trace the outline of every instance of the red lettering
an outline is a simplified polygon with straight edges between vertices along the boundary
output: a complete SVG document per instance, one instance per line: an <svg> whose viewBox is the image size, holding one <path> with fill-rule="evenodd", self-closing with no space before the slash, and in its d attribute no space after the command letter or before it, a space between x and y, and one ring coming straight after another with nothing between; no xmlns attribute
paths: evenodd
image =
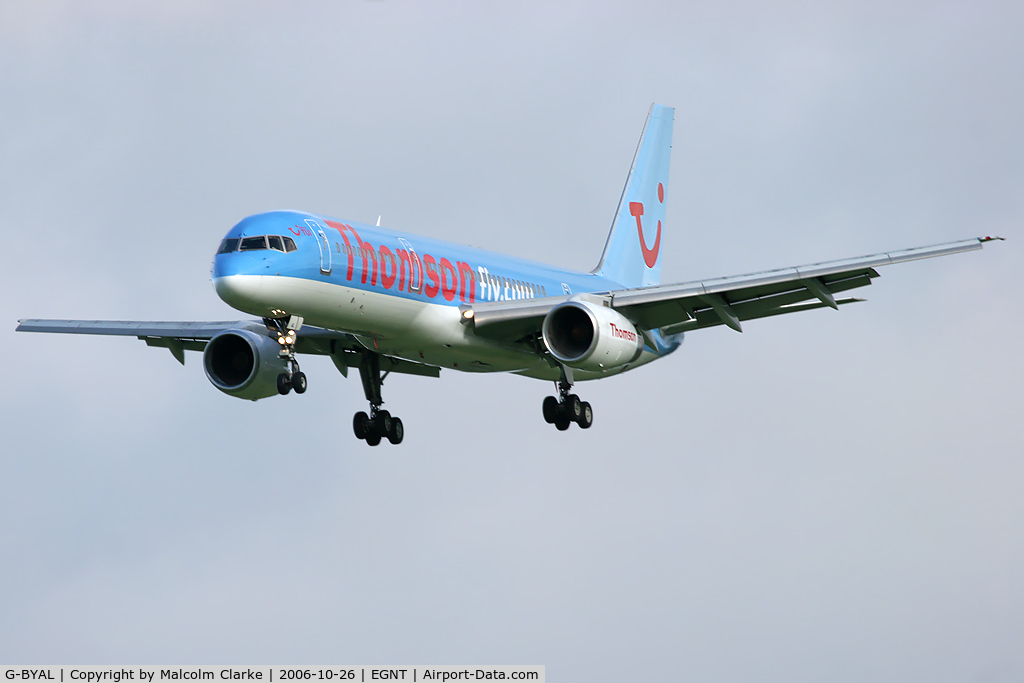
<svg viewBox="0 0 1024 683"><path fill-rule="evenodd" d="M614 323L610 323L613 337L618 338L626 339L633 342L636 342L637 336L635 332L618 328Z"/></svg>
<svg viewBox="0 0 1024 683"><path fill-rule="evenodd" d="M376 254L372 245L362 240L356 230L349 224L345 224L343 227L352 233L358 243L360 255L362 259L362 273L361 282L366 284L369 271L369 260L372 259L373 265L372 276L370 280L370 285L375 285L377 277L377 265Z"/></svg>
<svg viewBox="0 0 1024 683"><path fill-rule="evenodd" d="M361 282L366 283L369 269L368 266L369 262L372 261L372 276L370 279L371 286L376 285L377 277L377 262L376 253L372 245L367 242L363 242L361 246L361 251L363 263L363 270Z"/></svg>
<svg viewBox="0 0 1024 683"><path fill-rule="evenodd" d="M401 249L395 250L399 260L399 279L398 290L401 292L405 284L406 276L406 271L408 268L410 275L410 288L412 285L412 263L408 251Z"/></svg>
<svg viewBox="0 0 1024 683"><path fill-rule="evenodd" d="M414 251L410 252L403 249L395 250L399 260L399 290L401 291L406 281L406 272L408 269L408 285L406 291L417 291L422 287L423 275L423 267L418 256Z"/></svg>
<svg viewBox="0 0 1024 683"><path fill-rule="evenodd" d="M442 294L447 301L452 301L456 293L456 289L458 284L458 275L455 268L447 258L441 258L440 262L441 272L441 290ZM449 274L450 272L451 285L448 287Z"/></svg>
<svg viewBox="0 0 1024 683"><path fill-rule="evenodd" d="M460 299L463 303L467 301L466 297L467 279L469 284L469 303L473 303L475 300L476 281L474 269L468 264L461 261L457 263L460 283L459 288Z"/></svg>
<svg viewBox="0 0 1024 683"><path fill-rule="evenodd" d="M362 260L362 269L361 282L366 283L369 272L368 263L369 259L373 259L373 267L372 276L370 284L372 285L376 284L377 270L377 265L375 253L373 246L369 243L363 241L356 230L349 224L342 226L355 237Z"/></svg>
<svg viewBox="0 0 1024 683"><path fill-rule="evenodd" d="M387 289L391 288L395 282L397 273L397 267L394 255L387 246L381 245L379 251L380 273L382 285ZM390 260L390 275L386 267L386 259Z"/></svg>
<svg viewBox="0 0 1024 683"><path fill-rule="evenodd" d="M428 254L423 255L423 261L425 265L425 271L428 279L434 283L433 285L427 284L424 288L424 294L431 298L436 297L439 291L440 285L440 280L437 273L435 258Z"/></svg>
<svg viewBox="0 0 1024 683"><path fill-rule="evenodd" d="M354 258L353 249L346 234L348 226L332 221L328 220L324 222L329 226L338 230L346 246L345 252L347 257L347 269L346 276L347 280L351 281L353 277L354 263Z"/></svg>

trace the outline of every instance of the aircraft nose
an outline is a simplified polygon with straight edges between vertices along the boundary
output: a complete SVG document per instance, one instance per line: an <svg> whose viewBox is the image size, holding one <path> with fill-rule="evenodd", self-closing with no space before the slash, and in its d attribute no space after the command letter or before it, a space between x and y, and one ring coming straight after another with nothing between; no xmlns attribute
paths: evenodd
<svg viewBox="0 0 1024 683"><path fill-rule="evenodd" d="M213 279L213 283L218 296L227 304L237 309L246 310L259 301L258 297L262 286L263 276L257 275L229 275Z"/></svg>

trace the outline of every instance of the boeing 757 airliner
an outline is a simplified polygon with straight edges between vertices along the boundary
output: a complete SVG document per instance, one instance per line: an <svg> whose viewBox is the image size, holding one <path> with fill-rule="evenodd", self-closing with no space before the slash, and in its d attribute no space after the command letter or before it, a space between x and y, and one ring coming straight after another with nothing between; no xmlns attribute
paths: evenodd
<svg viewBox="0 0 1024 683"><path fill-rule="evenodd" d="M587 274L396 231L299 211L277 211L248 216L228 231L214 257L211 282L222 300L259 321L179 322L21 320L18 331L136 336L151 346L165 347L183 364L185 350L202 351L205 374L214 386L228 395L253 400L307 390L307 376L298 368L297 353L329 355L343 376L357 367L370 409L353 416L354 435L375 447L385 438L395 445L404 440L403 422L382 408L381 384L388 372L438 377L441 367L470 372L508 372L556 383L557 395L543 399L543 419L564 431L574 422L586 430L593 422L593 408L571 391L575 382L612 376L667 356L679 346L685 332L723 324L740 333L746 320L825 307L836 308L862 299L836 296L870 284L878 266L980 249L988 237L745 275L660 285L661 251L667 197L674 109L655 104L650 109L598 266Z"/></svg>

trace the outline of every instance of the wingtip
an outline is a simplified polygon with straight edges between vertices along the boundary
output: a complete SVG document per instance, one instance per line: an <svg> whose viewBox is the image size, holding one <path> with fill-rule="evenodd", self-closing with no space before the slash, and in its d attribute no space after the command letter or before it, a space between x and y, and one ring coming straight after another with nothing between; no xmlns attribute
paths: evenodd
<svg viewBox="0 0 1024 683"><path fill-rule="evenodd" d="M978 238L979 242L984 243L992 241L1005 241L1005 238L998 236L987 236Z"/></svg>

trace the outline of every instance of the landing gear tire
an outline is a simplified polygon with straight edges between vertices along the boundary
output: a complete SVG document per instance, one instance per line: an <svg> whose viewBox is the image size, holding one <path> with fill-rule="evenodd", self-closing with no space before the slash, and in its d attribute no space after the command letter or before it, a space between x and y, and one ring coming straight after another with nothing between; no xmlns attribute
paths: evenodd
<svg viewBox="0 0 1024 683"><path fill-rule="evenodd" d="M288 373L280 373L277 378L277 389L280 395L287 395L292 388L292 383Z"/></svg>
<svg viewBox="0 0 1024 683"><path fill-rule="evenodd" d="M377 411L377 414L374 419L374 431L383 436L390 435L394 421L389 412L385 410Z"/></svg>
<svg viewBox="0 0 1024 683"><path fill-rule="evenodd" d="M581 406L581 414L577 422L581 429L586 429L590 428L593 422L593 413L591 405L589 402L583 402Z"/></svg>
<svg viewBox="0 0 1024 683"><path fill-rule="evenodd" d="M404 437L404 427L400 418L391 418L391 426L388 432L387 437L391 444L396 445L400 444Z"/></svg>
<svg viewBox="0 0 1024 683"><path fill-rule="evenodd" d="M293 374L291 380L291 384L296 393L299 394L305 393L307 386L307 380L305 374L300 371Z"/></svg>
<svg viewBox="0 0 1024 683"><path fill-rule="evenodd" d="M544 419L547 424L554 424L558 416L559 406L557 399L553 396L548 396L544 399L542 407Z"/></svg>
<svg viewBox="0 0 1024 683"><path fill-rule="evenodd" d="M574 421L583 429L591 428L593 421L593 410L590 403L582 401L579 396L570 392L572 384L571 377L564 376L557 384L558 397L549 396L545 398L542 405L544 418L546 422L554 424L559 431L566 431Z"/></svg>
<svg viewBox="0 0 1024 683"><path fill-rule="evenodd" d="M400 444L404 438L404 426L399 418L393 416L386 410L380 409L383 402L381 394L381 384L388 373L381 373L379 354L363 350L358 366L365 396L370 405L369 415L363 412L357 413L354 419L354 431L357 437L364 440L371 446L378 446L385 437L393 445Z"/></svg>
<svg viewBox="0 0 1024 683"><path fill-rule="evenodd" d="M353 420L353 430L356 438L361 440L366 439L369 433L370 419L366 412L360 411L355 414Z"/></svg>
<svg viewBox="0 0 1024 683"><path fill-rule="evenodd" d="M569 420L578 422L582 413L582 403L577 395L573 394L568 394L564 403L566 414Z"/></svg>

